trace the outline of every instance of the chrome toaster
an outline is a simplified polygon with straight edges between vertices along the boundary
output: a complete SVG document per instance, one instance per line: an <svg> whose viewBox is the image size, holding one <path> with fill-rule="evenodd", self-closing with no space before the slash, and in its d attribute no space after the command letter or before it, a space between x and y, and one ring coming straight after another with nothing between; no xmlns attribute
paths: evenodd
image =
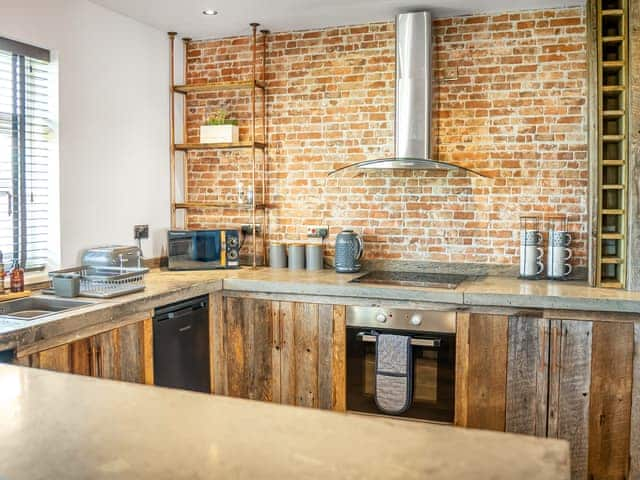
<svg viewBox="0 0 640 480"><path fill-rule="evenodd" d="M105 246L86 250L82 257L82 265L92 267L118 267L122 269L137 269L144 268L142 253L139 247L135 246Z"/></svg>

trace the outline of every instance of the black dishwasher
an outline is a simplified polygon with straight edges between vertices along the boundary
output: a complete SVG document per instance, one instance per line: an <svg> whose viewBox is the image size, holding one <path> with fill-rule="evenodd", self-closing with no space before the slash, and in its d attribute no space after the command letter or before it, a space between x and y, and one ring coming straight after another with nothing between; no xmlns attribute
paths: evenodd
<svg viewBox="0 0 640 480"><path fill-rule="evenodd" d="M154 362L154 381L155 385L210 393L209 327L209 304L208 295L157 308L154 312L153 325Z"/></svg>

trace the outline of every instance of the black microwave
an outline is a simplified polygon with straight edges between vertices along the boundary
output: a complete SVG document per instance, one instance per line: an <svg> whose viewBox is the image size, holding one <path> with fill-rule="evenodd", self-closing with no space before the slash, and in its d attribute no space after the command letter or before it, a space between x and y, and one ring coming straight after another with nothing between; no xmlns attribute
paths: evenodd
<svg viewBox="0 0 640 480"><path fill-rule="evenodd" d="M168 270L194 270L227 269L240 268L240 235L238 230L220 230L169 230L168 235Z"/></svg>

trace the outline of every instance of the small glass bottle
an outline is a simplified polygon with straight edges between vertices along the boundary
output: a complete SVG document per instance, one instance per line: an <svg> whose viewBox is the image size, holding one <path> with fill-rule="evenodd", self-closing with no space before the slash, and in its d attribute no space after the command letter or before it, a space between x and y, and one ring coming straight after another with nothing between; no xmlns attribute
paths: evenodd
<svg viewBox="0 0 640 480"><path fill-rule="evenodd" d="M10 288L11 292L24 292L24 270L20 266L19 262L16 261L10 275Z"/></svg>

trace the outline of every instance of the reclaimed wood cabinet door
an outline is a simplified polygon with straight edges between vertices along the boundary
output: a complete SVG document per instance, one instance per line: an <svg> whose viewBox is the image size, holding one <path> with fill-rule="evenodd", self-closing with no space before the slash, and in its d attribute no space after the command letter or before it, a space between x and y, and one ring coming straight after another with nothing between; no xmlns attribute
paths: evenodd
<svg viewBox="0 0 640 480"><path fill-rule="evenodd" d="M459 313L457 320L456 404L455 425L541 436L546 436L547 418L547 399L549 340L549 321L541 318L499 315Z"/></svg>
<svg viewBox="0 0 640 480"><path fill-rule="evenodd" d="M501 315L459 313L457 318L456 355L456 389L455 424L466 427L505 431L507 365L508 317Z"/></svg>
<svg viewBox="0 0 640 480"><path fill-rule="evenodd" d="M35 353L15 362L21 365L69 373L140 383L153 384L152 324L151 319L134 323L102 333Z"/></svg>
<svg viewBox="0 0 640 480"><path fill-rule="evenodd" d="M213 393L251 399L318 408L345 410L346 399L345 386L345 344L346 340L345 319L345 310L343 306L324 305L230 296L211 302L212 357L211 364Z"/></svg>
<svg viewBox="0 0 640 480"><path fill-rule="evenodd" d="M271 301L251 298L220 297L217 302L211 302L212 309L216 309L216 303L223 303L222 309L212 312L211 318L212 346L211 350L212 360L212 387L213 393L235 397L266 401L279 401L279 349L274 340L274 320Z"/></svg>
<svg viewBox="0 0 640 480"><path fill-rule="evenodd" d="M548 435L570 441L572 479L615 479L638 478L639 472L629 475L629 466L632 449L630 436L636 428L632 428L632 387L634 352L634 324L630 322L567 320L551 320Z"/></svg>
<svg viewBox="0 0 640 480"><path fill-rule="evenodd" d="M281 302L277 305L278 335L281 353L280 366L281 402L293 405L342 411L346 411L346 374L345 353L346 331L344 306L321 304Z"/></svg>

